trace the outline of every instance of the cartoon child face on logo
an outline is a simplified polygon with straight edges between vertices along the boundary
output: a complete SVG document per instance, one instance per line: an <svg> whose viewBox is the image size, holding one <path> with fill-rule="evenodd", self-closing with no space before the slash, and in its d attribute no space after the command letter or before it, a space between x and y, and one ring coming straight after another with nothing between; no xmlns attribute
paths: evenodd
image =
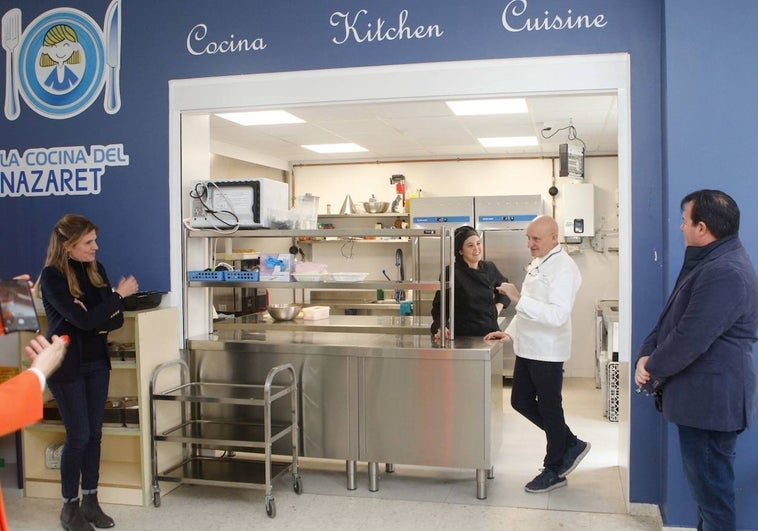
<svg viewBox="0 0 758 531"><path fill-rule="evenodd" d="M58 24L51 27L45 34L40 51L37 73L38 80L53 93L65 93L76 87L86 66L86 57L82 52L76 31L70 26L65 24Z"/></svg>

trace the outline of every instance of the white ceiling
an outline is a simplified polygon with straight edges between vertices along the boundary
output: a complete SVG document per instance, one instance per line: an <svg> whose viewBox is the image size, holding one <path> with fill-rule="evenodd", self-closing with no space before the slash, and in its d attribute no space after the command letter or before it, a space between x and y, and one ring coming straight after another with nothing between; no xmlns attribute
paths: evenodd
<svg viewBox="0 0 758 531"><path fill-rule="evenodd" d="M314 106L294 106L282 108L302 119L306 123L263 126L241 126L212 114L210 122L211 141L286 161L293 165L302 163L382 160L498 157L557 156L559 143L582 144L578 140L569 140L569 129L559 130L573 124L577 137L584 141L587 155L617 154L618 118L616 94L574 94L527 97L528 114L485 116L455 116L442 100L412 101ZM508 148L484 148L476 139L481 137L526 136L538 137L539 146ZM369 150L362 153L329 155L314 153L299 146L306 144L344 143L353 141ZM555 135L546 140L541 133L546 126L552 127L544 136Z"/></svg>

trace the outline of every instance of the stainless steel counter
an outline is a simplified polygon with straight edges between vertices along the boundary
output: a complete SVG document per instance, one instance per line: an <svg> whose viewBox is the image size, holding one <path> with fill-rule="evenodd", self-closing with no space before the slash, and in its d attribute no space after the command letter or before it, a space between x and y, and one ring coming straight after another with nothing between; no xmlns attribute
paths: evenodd
<svg viewBox="0 0 758 531"><path fill-rule="evenodd" d="M431 317L388 315L330 315L327 319L313 320L296 319L291 321L275 321L265 312L215 322L214 326L217 331L237 329L259 331L265 330L280 331L361 332L375 333L429 335L432 321Z"/></svg>
<svg viewBox="0 0 758 531"><path fill-rule="evenodd" d="M356 356L360 357L371 356L394 357L399 356L451 358L489 360L495 351L503 349L498 341L487 342L477 337L459 337L444 348L428 334L359 333L326 331L314 331L295 329L251 330L243 328L231 327L218 330L211 334L195 336L188 339L188 347L192 350L200 349L209 350L236 350L241 348L252 352L271 351L290 351L294 348L303 353L323 355ZM377 321L381 323L382 316L364 316ZM348 319L362 316L343 316ZM336 325L337 330L344 325Z"/></svg>
<svg viewBox="0 0 758 531"><path fill-rule="evenodd" d="M429 334L396 333L355 333L284 329L274 330L220 329L214 334L190 338L188 343L194 380L206 382L261 383L270 367L291 362L300 376L303 450L303 456L346 460L348 464L348 488L354 487L355 479L350 477L351 465L354 476L355 461L369 461L371 491L376 489L376 464L380 462L476 469L477 497L486 498L486 476L501 445L502 429L502 344L464 336L444 348L438 347ZM211 417L247 414L228 405L220 406L208 405L199 414ZM274 418L286 419L289 412L273 410Z"/></svg>

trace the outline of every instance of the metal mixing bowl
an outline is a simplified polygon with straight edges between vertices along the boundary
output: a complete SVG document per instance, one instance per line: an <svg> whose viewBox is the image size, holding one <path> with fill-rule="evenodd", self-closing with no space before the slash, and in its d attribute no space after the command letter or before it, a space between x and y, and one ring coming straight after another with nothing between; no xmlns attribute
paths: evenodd
<svg viewBox="0 0 758 531"><path fill-rule="evenodd" d="M389 207L389 203L387 202L371 201L373 202L362 202L366 213L372 213L370 214L378 213L382 213L386 212Z"/></svg>
<svg viewBox="0 0 758 531"><path fill-rule="evenodd" d="M301 306L296 304L271 304L267 307L267 311L272 318L278 321L287 321L292 320L297 316L301 309Z"/></svg>

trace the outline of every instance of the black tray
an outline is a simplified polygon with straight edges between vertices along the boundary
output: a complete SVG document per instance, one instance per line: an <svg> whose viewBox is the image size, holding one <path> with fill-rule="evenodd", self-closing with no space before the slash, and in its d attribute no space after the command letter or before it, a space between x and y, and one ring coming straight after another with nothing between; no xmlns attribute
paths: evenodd
<svg viewBox="0 0 758 531"><path fill-rule="evenodd" d="M134 311L154 308L158 306L161 302L164 292L154 291L146 291L144 292L138 292L130 296L124 298L123 301L125 310L130 311Z"/></svg>
<svg viewBox="0 0 758 531"><path fill-rule="evenodd" d="M115 425L123 427L135 426L139 426L139 409L137 406L137 397L109 397L105 407L104 424L109 425ZM43 406L43 420L48 421L61 421L61 417L55 400L49 400Z"/></svg>

